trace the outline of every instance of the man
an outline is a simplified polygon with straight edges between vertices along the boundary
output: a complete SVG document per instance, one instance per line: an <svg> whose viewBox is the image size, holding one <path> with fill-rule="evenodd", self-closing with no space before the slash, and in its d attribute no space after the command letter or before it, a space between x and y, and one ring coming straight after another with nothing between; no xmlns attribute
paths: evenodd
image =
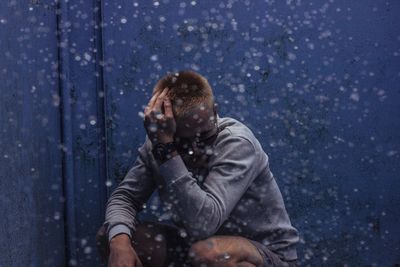
<svg viewBox="0 0 400 267"><path fill-rule="evenodd" d="M249 129L241 123L231 118L222 118L218 116L211 87L205 78L193 71L182 71L178 73L166 75L154 86L153 95L145 111L144 123L147 133L146 141L140 148L137 160L124 179L112 194L107 204L106 221L97 236L99 250L108 261L109 266L239 266L297 266L297 256L295 246L299 239L297 230L291 225L277 184L269 169L268 158L258 141ZM158 189L160 198L170 214L174 225L154 222L138 222L137 214L155 189Z"/></svg>

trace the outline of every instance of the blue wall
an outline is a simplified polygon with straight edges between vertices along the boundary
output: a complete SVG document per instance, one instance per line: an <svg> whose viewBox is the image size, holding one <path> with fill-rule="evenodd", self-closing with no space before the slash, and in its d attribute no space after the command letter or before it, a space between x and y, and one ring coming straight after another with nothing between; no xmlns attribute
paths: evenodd
<svg viewBox="0 0 400 267"><path fill-rule="evenodd" d="M95 0L83 2L19 1L5 1L0 4L1 150L0 211L6 215L0 225L0 259L0 266L62 266L63 262L78 266L98 266L94 244L94 234L103 221L105 200L135 160L137 148L145 139L140 113L150 96L155 81L169 71L192 68L207 77L214 89L222 116L231 116L242 121L252 129L270 157L272 170L282 191L292 223L300 230L299 255L303 266L392 266L400 263L400 228L395 224L400 218L399 172L400 142L400 54L399 1L301 1L297 0L277 1L126 1ZM148 209L143 216L159 216L163 211Z"/></svg>

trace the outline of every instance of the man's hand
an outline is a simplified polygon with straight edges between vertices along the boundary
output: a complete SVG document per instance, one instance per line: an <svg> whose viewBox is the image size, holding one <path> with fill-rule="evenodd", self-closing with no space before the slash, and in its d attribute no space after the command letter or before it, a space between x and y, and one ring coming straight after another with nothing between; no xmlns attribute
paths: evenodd
<svg viewBox="0 0 400 267"><path fill-rule="evenodd" d="M160 143L165 143L172 142L176 129L176 123L173 114L171 101L167 96L168 88L164 88L163 91L155 93L149 102L147 107L145 108L144 117L144 125L148 135L150 139L153 144ZM162 111L162 107L164 107L164 114Z"/></svg>
<svg viewBox="0 0 400 267"><path fill-rule="evenodd" d="M124 234L120 234L111 239L110 244L110 254L109 258L108 267L143 267L142 263L136 253L131 244L131 241L128 235Z"/></svg>

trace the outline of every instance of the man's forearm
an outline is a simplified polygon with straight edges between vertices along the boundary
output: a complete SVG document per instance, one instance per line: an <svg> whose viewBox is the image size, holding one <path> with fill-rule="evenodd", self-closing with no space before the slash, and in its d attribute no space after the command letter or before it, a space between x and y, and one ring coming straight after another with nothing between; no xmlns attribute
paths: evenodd
<svg viewBox="0 0 400 267"><path fill-rule="evenodd" d="M160 171L167 185L168 194L170 194L173 205L189 234L203 238L214 234L228 217L235 206L262 168L267 166L266 162L255 152L253 144L247 139L240 137L233 136L226 138L215 147L218 153L211 159L208 166L209 170L207 177L205 177L201 187L186 167L181 157L177 155L159 166Z"/></svg>

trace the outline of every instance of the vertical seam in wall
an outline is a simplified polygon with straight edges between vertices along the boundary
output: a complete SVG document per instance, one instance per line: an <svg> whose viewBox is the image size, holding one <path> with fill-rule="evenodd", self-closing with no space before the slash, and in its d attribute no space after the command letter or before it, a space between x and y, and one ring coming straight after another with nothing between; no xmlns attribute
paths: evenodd
<svg viewBox="0 0 400 267"><path fill-rule="evenodd" d="M69 78L69 54L68 50L69 44L68 33L63 31L63 24L68 18L68 1L56 1L56 12L57 50L57 57L59 66L58 73L58 81L60 101L60 123L62 162L62 179L64 207L63 214L64 225L65 259L65 266L69 266L69 265L73 259L77 263L76 254L76 250L74 238L76 235L75 208L74 201L74 175L72 133L72 112L70 91L71 85ZM66 40L66 44L62 42Z"/></svg>
<svg viewBox="0 0 400 267"><path fill-rule="evenodd" d="M104 16L103 11L103 0L96 0L96 7L98 8L96 22L97 27L96 36L97 41L96 44L97 51L96 60L96 69L99 74L97 90L98 94L101 90L103 94L102 101L99 101L99 97L97 95L97 100L99 104L100 112L99 116L101 117L102 121L102 129L100 138L101 142L101 146L103 149L103 161L100 170L103 174L99 176L105 178L105 179L98 189L105 189L101 191L102 204L106 202L109 193L108 191L108 187L106 187L106 182L108 179L108 160L107 123L107 98L105 82L104 78L104 66L103 33L103 20ZM105 210L103 208L103 215Z"/></svg>

